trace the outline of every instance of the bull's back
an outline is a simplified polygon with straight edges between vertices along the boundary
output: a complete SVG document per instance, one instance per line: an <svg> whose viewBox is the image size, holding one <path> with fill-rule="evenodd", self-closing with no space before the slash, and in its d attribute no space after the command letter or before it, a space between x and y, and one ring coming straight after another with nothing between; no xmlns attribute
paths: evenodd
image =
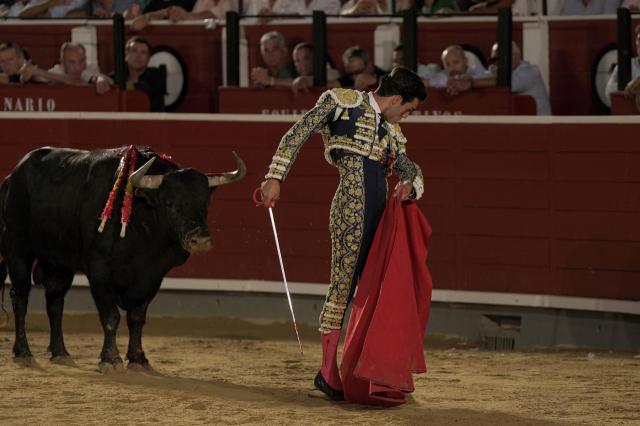
<svg viewBox="0 0 640 426"><path fill-rule="evenodd" d="M94 218L96 225L99 212L99 198L104 200L105 188L108 195L110 179L106 175L101 179L96 179L96 174L105 174L113 161L106 152L86 151L56 148L41 148L26 155L7 178L5 204L5 218L6 226L13 239L22 238L30 243L29 249L38 257L46 258L54 262L76 269L81 254L84 249L83 226L89 218Z"/></svg>

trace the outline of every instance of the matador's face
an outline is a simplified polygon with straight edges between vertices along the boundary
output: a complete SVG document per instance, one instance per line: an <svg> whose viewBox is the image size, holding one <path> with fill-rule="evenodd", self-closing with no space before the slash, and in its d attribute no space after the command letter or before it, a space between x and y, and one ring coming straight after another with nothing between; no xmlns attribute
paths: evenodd
<svg viewBox="0 0 640 426"><path fill-rule="evenodd" d="M385 120L391 123L396 123L400 121L410 115L412 111L416 109L420 103L419 99L415 98L409 102L402 102L402 98L398 95L396 95L397 97L393 104L386 109L383 114L385 118Z"/></svg>

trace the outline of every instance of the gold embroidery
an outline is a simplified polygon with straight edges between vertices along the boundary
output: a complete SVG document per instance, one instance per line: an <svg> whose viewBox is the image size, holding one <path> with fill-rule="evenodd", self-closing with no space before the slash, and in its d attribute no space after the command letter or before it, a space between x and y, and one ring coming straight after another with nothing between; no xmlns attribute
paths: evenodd
<svg viewBox="0 0 640 426"><path fill-rule="evenodd" d="M359 106L363 101L364 96L362 92L355 90L351 89L339 88L335 88L328 91L335 100L338 105L345 108L353 108Z"/></svg>
<svg viewBox="0 0 640 426"><path fill-rule="evenodd" d="M320 331L325 332L341 328L354 275L363 233L364 211L365 204L364 195L364 183L363 160L360 156L347 155L340 158L336 163L340 173L340 183L332 202L330 213L330 229L332 245L331 276L330 286L323 309L320 316Z"/></svg>

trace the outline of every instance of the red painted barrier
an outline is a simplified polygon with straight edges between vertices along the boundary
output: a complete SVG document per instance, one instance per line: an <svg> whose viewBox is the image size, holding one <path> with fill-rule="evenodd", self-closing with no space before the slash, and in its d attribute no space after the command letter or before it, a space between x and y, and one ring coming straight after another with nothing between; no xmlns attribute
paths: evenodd
<svg viewBox="0 0 640 426"><path fill-rule="evenodd" d="M640 167L640 147L637 143L640 123L614 122L595 124L553 122L548 119L529 119L519 124L510 122L431 122L421 117L403 125L411 157L422 166L425 176L425 194L419 205L434 228L429 265L433 274L434 288L544 294L636 300L640 299ZM186 265L173 271L172 276L272 280L279 280L279 271L266 211L253 205L250 194L263 178L277 142L292 123L267 121L263 116L243 123L232 117L216 117L208 121L147 121L108 116L103 119L32 119L0 117L3 130L0 140L0 176L5 176L26 152L41 145L93 148L151 142L155 150L170 153L180 164L211 172L234 168L232 148L247 162L248 176L237 184L220 188L214 195L209 220L214 240L214 250L206 255L192 257ZM323 160L320 137L316 136L306 144L282 190L282 200L274 210L290 281L327 283L329 267L328 205L337 184L337 172Z"/></svg>
<svg viewBox="0 0 640 426"><path fill-rule="evenodd" d="M149 112L149 98L143 91L125 91L113 90L103 95L98 95L93 86L76 86L32 84L24 85L3 85L0 91L0 107L3 112L41 112L74 111L130 112Z"/></svg>
<svg viewBox="0 0 640 426"><path fill-rule="evenodd" d="M535 100L530 96L524 96L512 95L508 89L490 88L492 89L478 89L466 92L455 97L448 97L443 90L427 89L427 101L418 107L417 112L424 115L536 115L536 109ZM219 97L220 113L269 114L300 114L311 108L324 89L315 89L308 92L295 95L289 88L258 88L219 87Z"/></svg>

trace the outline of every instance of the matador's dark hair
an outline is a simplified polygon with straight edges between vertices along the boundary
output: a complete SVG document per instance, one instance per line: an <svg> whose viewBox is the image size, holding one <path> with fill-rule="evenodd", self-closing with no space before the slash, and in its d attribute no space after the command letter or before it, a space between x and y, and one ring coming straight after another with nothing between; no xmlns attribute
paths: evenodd
<svg viewBox="0 0 640 426"><path fill-rule="evenodd" d="M379 85L375 92L377 95L385 97L390 96L401 95L403 103L410 102L414 99L419 99L422 103L426 98L426 91L422 80L417 74L402 66L397 66L388 74L382 77Z"/></svg>

